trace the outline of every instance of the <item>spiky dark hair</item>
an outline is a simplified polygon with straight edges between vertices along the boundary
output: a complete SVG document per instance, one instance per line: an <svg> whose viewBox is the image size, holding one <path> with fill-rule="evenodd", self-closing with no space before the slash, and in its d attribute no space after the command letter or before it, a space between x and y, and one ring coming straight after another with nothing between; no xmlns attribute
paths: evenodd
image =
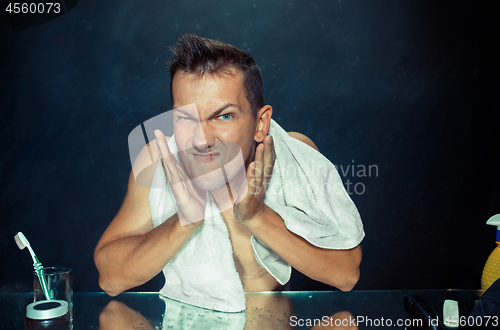
<svg viewBox="0 0 500 330"><path fill-rule="evenodd" d="M222 72L226 72L230 73L230 69L235 69L243 74L243 86L247 99L251 106L253 115L256 116L258 110L264 106L264 101L262 77L260 69L250 55L234 46L212 39L203 38L193 34L186 34L181 37L178 42L176 47L170 47L175 56L170 66L170 75L171 79L170 92L173 102L172 89L172 83L174 76L177 72L182 72L196 74L200 76L207 74L217 74Z"/></svg>

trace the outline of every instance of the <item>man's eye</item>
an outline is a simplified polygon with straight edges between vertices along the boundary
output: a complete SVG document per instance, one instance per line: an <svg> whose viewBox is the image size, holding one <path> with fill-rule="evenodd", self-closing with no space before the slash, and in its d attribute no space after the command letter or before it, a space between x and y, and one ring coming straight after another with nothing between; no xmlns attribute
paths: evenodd
<svg viewBox="0 0 500 330"><path fill-rule="evenodd" d="M226 114L219 116L219 118L227 120L228 119L232 118L232 115L230 114Z"/></svg>

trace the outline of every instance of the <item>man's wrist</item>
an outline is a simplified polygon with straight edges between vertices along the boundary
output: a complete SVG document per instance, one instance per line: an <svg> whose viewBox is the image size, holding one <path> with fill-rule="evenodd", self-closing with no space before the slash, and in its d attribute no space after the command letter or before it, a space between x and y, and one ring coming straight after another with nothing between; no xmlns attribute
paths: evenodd
<svg viewBox="0 0 500 330"><path fill-rule="evenodd" d="M271 209L267 205L263 204L263 206L260 212L256 213L252 218L246 220L242 220L241 223L243 224L251 231L260 227L265 223L265 220L269 213L270 212L275 212Z"/></svg>
<svg viewBox="0 0 500 330"><path fill-rule="evenodd" d="M190 219L182 214L178 212L177 214L178 220L178 222L183 230L195 230L202 225L204 219L196 220L193 221L193 218Z"/></svg>

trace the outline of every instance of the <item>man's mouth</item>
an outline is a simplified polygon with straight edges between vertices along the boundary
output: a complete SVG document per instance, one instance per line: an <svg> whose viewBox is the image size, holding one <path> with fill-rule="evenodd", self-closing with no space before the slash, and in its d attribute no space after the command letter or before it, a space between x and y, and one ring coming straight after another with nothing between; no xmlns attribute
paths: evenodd
<svg viewBox="0 0 500 330"><path fill-rule="evenodd" d="M210 163L216 160L220 155L220 153L219 152L215 152L213 153L208 153L204 154L194 153L192 154L194 159L198 162L201 163Z"/></svg>

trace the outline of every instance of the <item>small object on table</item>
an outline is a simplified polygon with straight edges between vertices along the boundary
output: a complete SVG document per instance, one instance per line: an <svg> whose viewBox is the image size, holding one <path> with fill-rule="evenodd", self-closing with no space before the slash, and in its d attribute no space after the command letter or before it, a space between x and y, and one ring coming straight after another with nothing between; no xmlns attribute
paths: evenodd
<svg viewBox="0 0 500 330"><path fill-rule="evenodd" d="M444 325L449 328L458 328L459 326L459 311L458 302L454 300L452 300L446 299L443 305L443 315Z"/></svg>
<svg viewBox="0 0 500 330"><path fill-rule="evenodd" d="M65 300L43 300L35 302L29 304L26 309L25 326L25 330L39 330L43 329L60 330L70 330L70 316L68 304Z"/></svg>

